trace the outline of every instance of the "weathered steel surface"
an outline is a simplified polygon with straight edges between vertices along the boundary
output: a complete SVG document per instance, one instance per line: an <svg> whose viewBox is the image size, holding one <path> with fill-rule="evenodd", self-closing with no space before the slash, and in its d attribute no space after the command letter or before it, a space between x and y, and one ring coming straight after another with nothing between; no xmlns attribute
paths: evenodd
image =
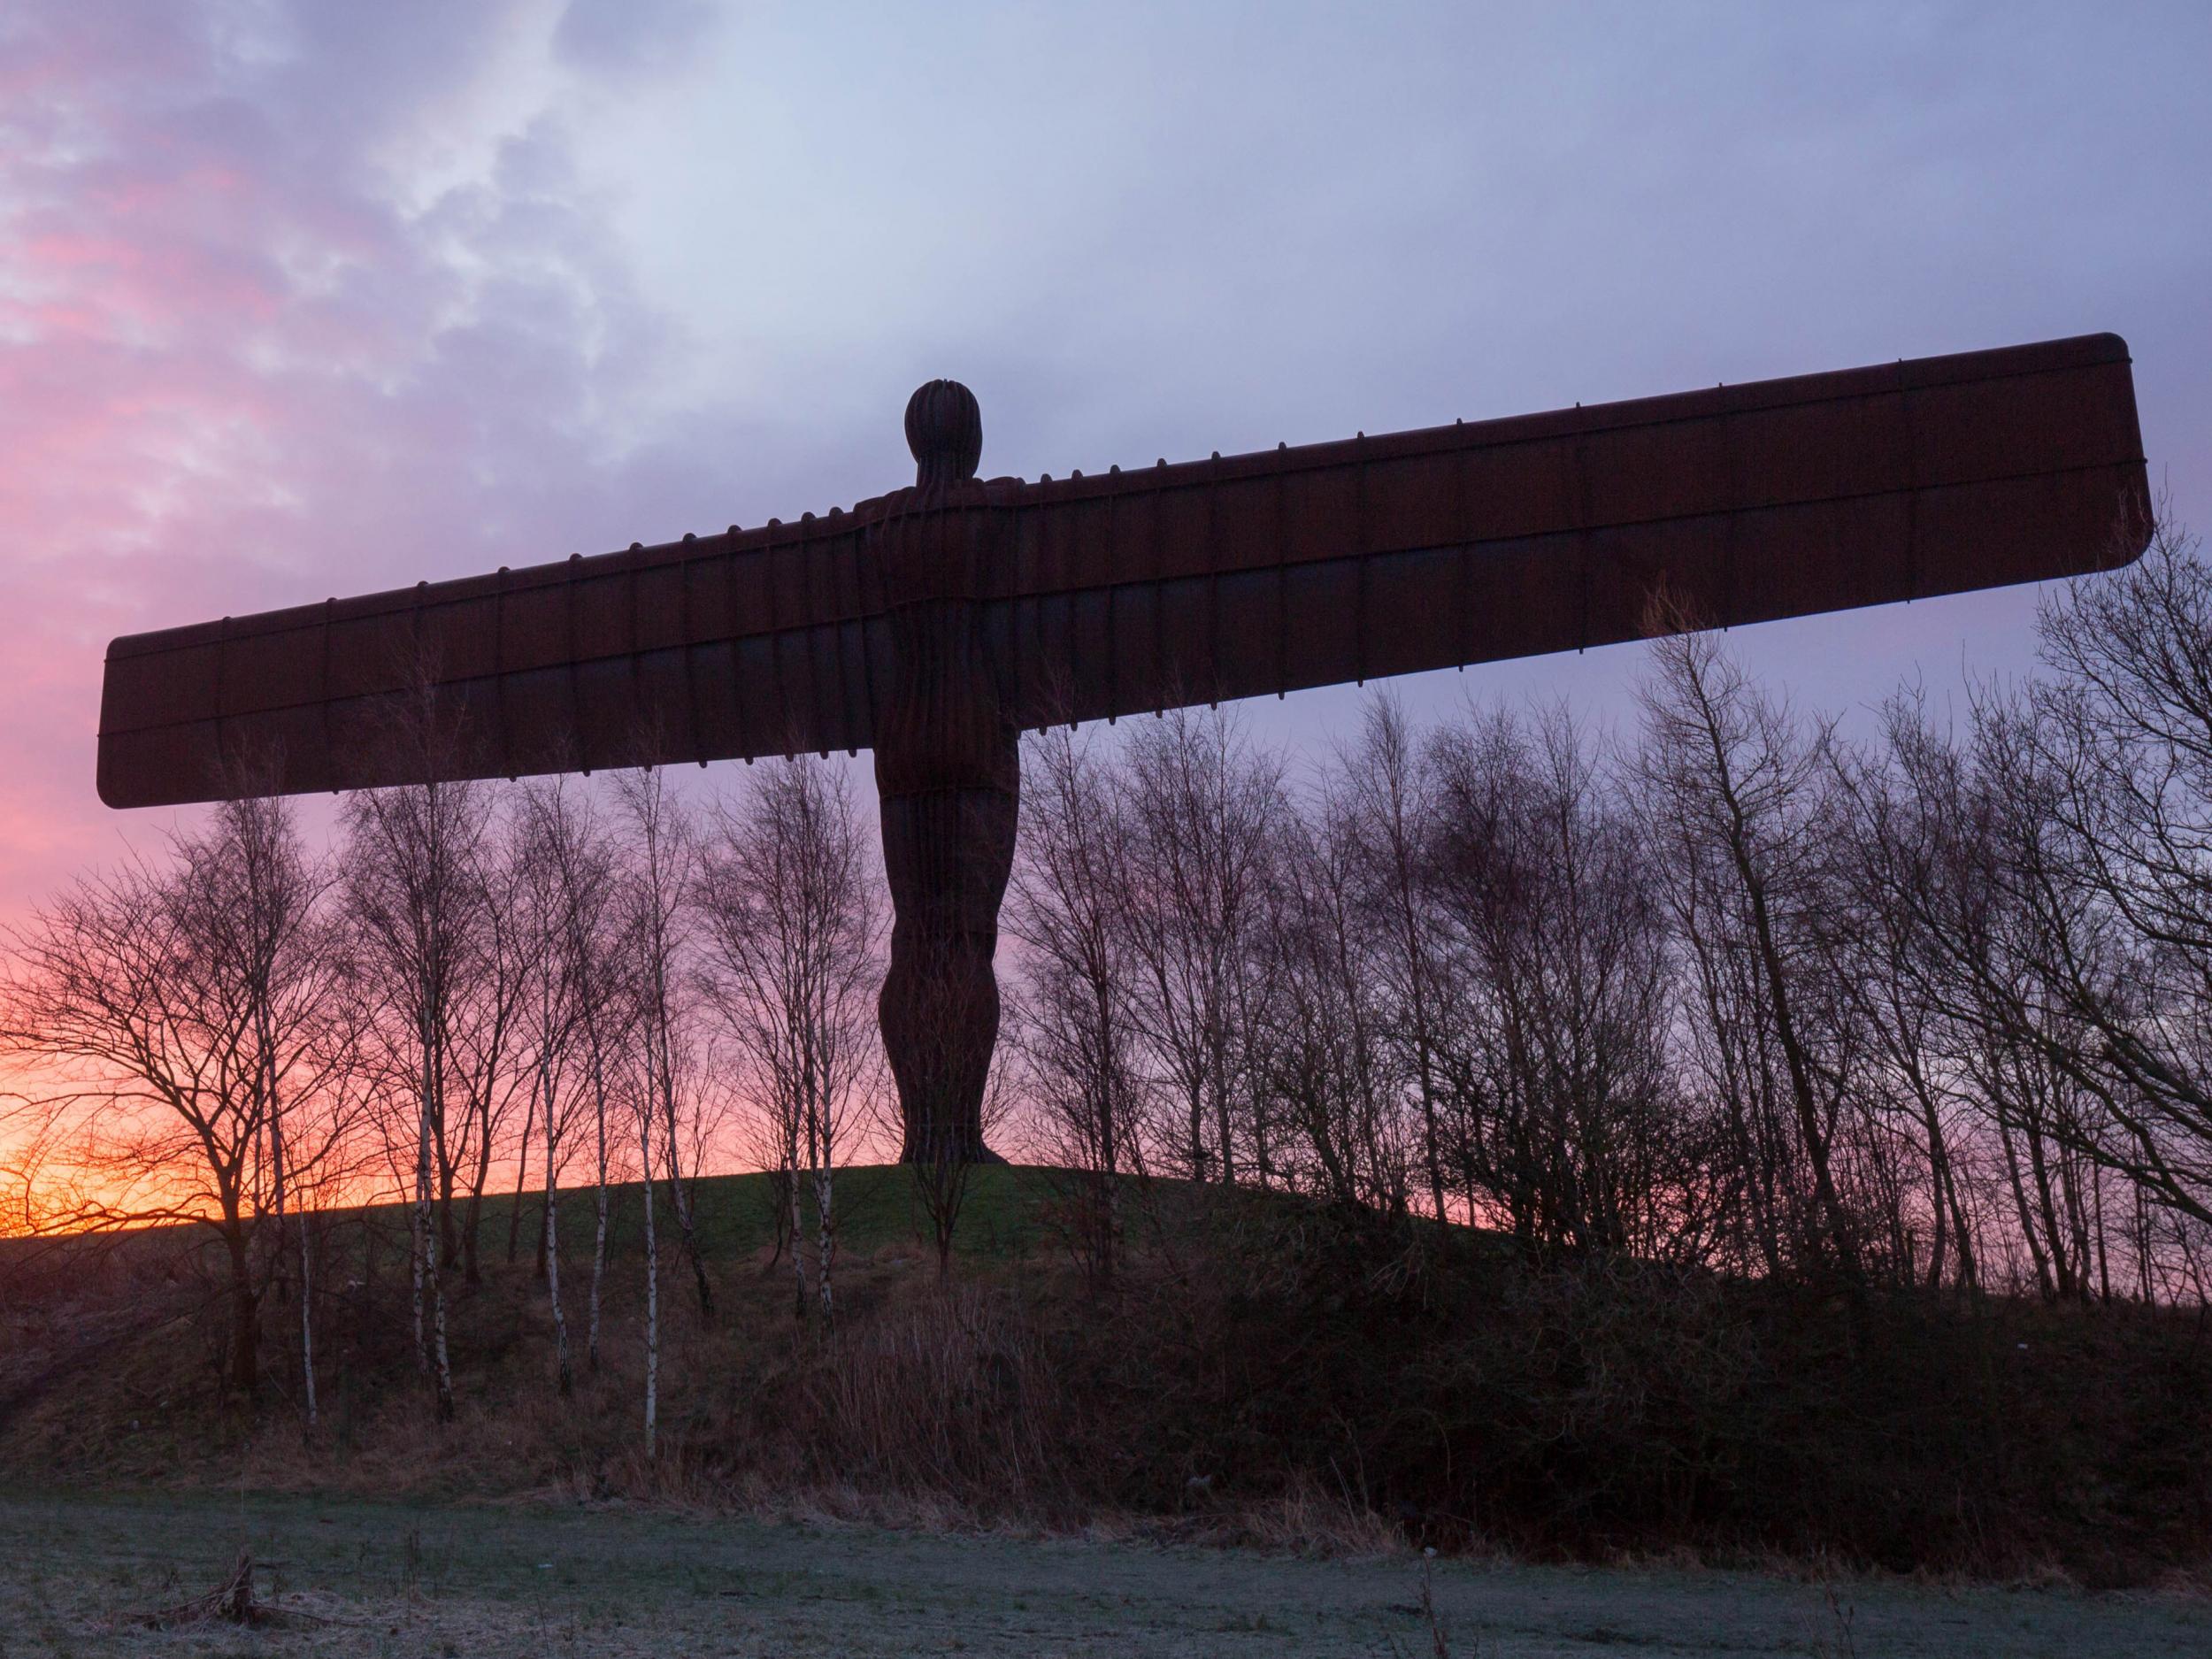
<svg viewBox="0 0 2212 1659"><path fill-rule="evenodd" d="M973 1159L983 1153L980 1110L1001 1012L994 964L1000 907L1011 870L1018 814L1018 731L990 660L983 626L992 580L1003 553L1002 520L992 510L964 510L982 491L972 480L981 448L980 413L966 388L935 380L910 400L905 429L918 465L918 484L871 532L882 583L890 657L873 750L886 869L895 915L888 965L879 1003L879 1025L902 1102L904 1160Z"/></svg>
<svg viewBox="0 0 2212 1659"><path fill-rule="evenodd" d="M1735 624L2078 573L2139 552L2150 513L2127 351L2116 336L2097 336L1064 480L971 482L924 505L907 489L818 518L116 640L110 649L100 734L99 793L116 807L211 799L227 791L225 755L244 757L280 793L401 781L412 764L383 737L388 694L423 672L435 680L452 771L487 776L872 746L895 674L883 567L885 526L937 514L937 539L967 538L984 647L1016 722L1026 727L1633 639L1658 581L1715 623Z"/></svg>
<svg viewBox="0 0 2212 1659"><path fill-rule="evenodd" d="M242 757L283 793L369 786L411 776L411 762L384 739L389 694L425 673L435 682L452 772L485 776L872 746L895 674L882 565L886 526L927 513L979 553L970 581L987 651L1023 726L1624 641L1642 632L1646 596L1659 580L1711 621L1733 624L2076 573L2132 556L2144 543L2149 506L2125 346L2105 335L1059 481L972 483L924 507L906 490L824 517L119 639L110 649L101 721L99 792L117 807L212 798L227 791L224 756Z"/></svg>
<svg viewBox="0 0 2212 1659"><path fill-rule="evenodd" d="M1662 585L1693 614L1715 625L1741 624L2080 573L2138 555L2147 539L2149 503L2125 343L2102 335L1025 487L1015 517L1007 596L990 618L999 660L1011 663L1022 724L1129 713L1632 640L1645 633L1649 598Z"/></svg>
<svg viewBox="0 0 2212 1659"><path fill-rule="evenodd" d="M2151 512L2125 344L2105 335L1053 482L977 481L980 413L964 388L933 381L908 407L916 486L818 518L115 641L109 654L101 724L98 789L111 806L872 747L896 924L879 1014L914 1157L980 1154L979 1111L1000 1009L992 961L1016 828L1019 729L1629 640L1650 630L1663 591L1689 620L1731 625L2078 573L2133 558L2147 542Z"/></svg>

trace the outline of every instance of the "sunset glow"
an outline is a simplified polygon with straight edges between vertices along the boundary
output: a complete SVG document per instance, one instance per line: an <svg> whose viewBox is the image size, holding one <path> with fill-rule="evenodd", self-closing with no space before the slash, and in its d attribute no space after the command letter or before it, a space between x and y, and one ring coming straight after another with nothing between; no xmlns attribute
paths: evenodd
<svg viewBox="0 0 2212 1659"><path fill-rule="evenodd" d="M0 0L0 1655L285 1653L496 1659L1101 1655L2208 1655L2212 1628L2212 4L2188 0Z"/></svg>
<svg viewBox="0 0 2212 1659"><path fill-rule="evenodd" d="M100 658L114 634L845 504L902 480L899 404L927 374L967 376L987 409L987 474L1174 458L2110 327L2131 341L2153 472L2178 518L2203 518L2212 432L2203 387L2212 234L2141 158L2212 147L2198 73L2212 41L2194 8L2142 29L2078 30L2064 9L1750 20L1625 12L1594 32L1560 12L1509 20L1438 7L1409 33L1299 8L1125 8L1086 19L987 10L937 19L888 6L834 21L803 8L540 0L478 6L27 3L0 27L0 492L9 698L0 714L0 911L17 918L80 871L147 853L190 813L107 813L91 791ZM1939 690L2029 666L2033 594L2016 591L1770 626L1738 636L1747 660L1821 707L1862 706L1914 673ZM1540 693L1622 718L1633 648L1410 681L1416 710ZM1348 688L1250 710L1261 735L1317 757L1356 717Z"/></svg>

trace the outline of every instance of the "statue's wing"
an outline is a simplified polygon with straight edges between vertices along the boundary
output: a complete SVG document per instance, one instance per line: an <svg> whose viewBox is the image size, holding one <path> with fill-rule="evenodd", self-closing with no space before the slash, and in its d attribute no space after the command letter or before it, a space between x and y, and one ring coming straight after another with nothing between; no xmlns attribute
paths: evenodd
<svg viewBox="0 0 2212 1659"><path fill-rule="evenodd" d="M2047 578L2124 562L2147 544L2150 510L2125 346L2108 335L1056 482L987 486L1001 558L980 576L986 637L1019 723L1033 726L1628 640L1646 632L1662 592L1682 617L1727 625ZM827 517L116 640L109 650L99 741L99 791L114 806L869 746L890 652L863 517Z"/></svg>
<svg viewBox="0 0 2212 1659"><path fill-rule="evenodd" d="M804 520L118 639L108 651L99 740L98 792L110 806L146 806L263 793L299 793L440 779L497 776L866 747L872 735L872 638L883 628L864 572L858 520L840 513Z"/></svg>
<svg viewBox="0 0 2212 1659"><path fill-rule="evenodd" d="M1647 632L1655 595L1671 595L1676 615L1714 625L1739 624L2051 578L2126 562L2147 544L2150 508L2126 345L2108 334L1025 486L1019 491L1014 568L989 609L989 629L1025 726L1123 714L1632 640Z"/></svg>

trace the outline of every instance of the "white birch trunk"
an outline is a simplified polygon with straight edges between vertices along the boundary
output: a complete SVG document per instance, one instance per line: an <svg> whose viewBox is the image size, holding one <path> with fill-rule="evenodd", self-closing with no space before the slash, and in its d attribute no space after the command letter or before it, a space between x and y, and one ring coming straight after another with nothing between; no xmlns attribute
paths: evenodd
<svg viewBox="0 0 2212 1659"><path fill-rule="evenodd" d="M455 1404L449 1352L446 1311L434 1233L428 1245L428 1274L433 1315L437 1415L442 1421L449 1421L454 1417Z"/></svg>
<svg viewBox="0 0 2212 1659"><path fill-rule="evenodd" d="M426 1092L419 1112L419 1140L416 1177L416 1196L411 1227L413 1331L419 1373L427 1376L430 1371L430 1354L426 1327L427 1280L426 1274L430 1235L430 1173L429 1109Z"/></svg>
<svg viewBox="0 0 2212 1659"><path fill-rule="evenodd" d="M557 1390L565 1399L572 1392L572 1373L567 1330L560 1291L557 1218L557 1186L553 1179L549 1160L545 1193L547 1271L549 1300L556 1340Z"/></svg>
<svg viewBox="0 0 2212 1659"><path fill-rule="evenodd" d="M804 1234L803 1223L803 1159L800 1150L800 1136L795 1133L792 1139L793 1153L789 1181L790 1234L795 1279L795 1313L803 1322L806 1316L808 1299L805 1264Z"/></svg>
<svg viewBox="0 0 2212 1659"><path fill-rule="evenodd" d="M312 1430L318 1420L311 1322L311 1273L307 1216L303 1210L298 1212L300 1258L300 1322L303 1409L308 1426ZM280 1115L273 1104L277 1098L273 1079L266 1084L267 1098L272 1102L271 1129L273 1211L276 1225L278 1257L281 1257L287 1178ZM265 1033L263 1040L265 1067L273 1047Z"/></svg>
<svg viewBox="0 0 2212 1659"><path fill-rule="evenodd" d="M596 1140L595 1221L588 1322L588 1366L595 1374L600 1367L601 1308L609 1221L609 1153L603 1073L595 1029L592 1040L592 1061Z"/></svg>
<svg viewBox="0 0 2212 1659"><path fill-rule="evenodd" d="M510 1221L507 1260L511 1263L516 1259L519 1218L523 1208L526 1180L527 1162L532 1133L534 1129L539 1091L534 1088L526 1102L526 1118L522 1132L521 1147ZM550 1145L551 1125L549 1121L547 1127Z"/></svg>
<svg viewBox="0 0 2212 1659"><path fill-rule="evenodd" d="M664 1117L664 1143L672 1211L679 1224L680 1243L693 1271L703 1317L711 1314L709 1289L698 1248L689 1198L680 1171L678 1107L675 1094L672 1020L668 1003L665 973L668 945L657 923L652 948L653 1002L648 1034L649 1047L657 1029L660 1053L659 1102Z"/></svg>
<svg viewBox="0 0 2212 1659"><path fill-rule="evenodd" d="M833 1178L829 1148L824 1135L814 1179L818 1214L818 1288L826 1326L833 1321L832 1275L834 1249L832 1181Z"/></svg>
<svg viewBox="0 0 2212 1659"><path fill-rule="evenodd" d="M433 1213L433 1186L431 1163L433 1102L437 1098L439 1074L437 1040L434 1034L425 1036L418 1175L417 1225L420 1239L419 1294L426 1290L431 1318L431 1355L434 1381L436 1417L440 1422L449 1421L455 1413L437 1232Z"/></svg>
<svg viewBox="0 0 2212 1659"><path fill-rule="evenodd" d="M558 1128L555 1108L555 1087L549 1064L541 1058L540 1084L543 1095L545 1132L544 1237L548 1290L556 1341L557 1392L565 1399L572 1392L572 1371L565 1311L561 1296L557 1206Z"/></svg>
<svg viewBox="0 0 2212 1659"><path fill-rule="evenodd" d="M319 1418L311 1315L311 1255L307 1211L298 1211L300 1256L300 1309L304 1408L309 1428L316 1427Z"/></svg>
<svg viewBox="0 0 2212 1659"><path fill-rule="evenodd" d="M646 1263L646 1366L644 1407L644 1438L646 1456L649 1462L657 1456L657 1435L658 1351L657 1256L655 1188L650 1147L652 1114L649 1103L639 1115L644 1210L644 1236Z"/></svg>

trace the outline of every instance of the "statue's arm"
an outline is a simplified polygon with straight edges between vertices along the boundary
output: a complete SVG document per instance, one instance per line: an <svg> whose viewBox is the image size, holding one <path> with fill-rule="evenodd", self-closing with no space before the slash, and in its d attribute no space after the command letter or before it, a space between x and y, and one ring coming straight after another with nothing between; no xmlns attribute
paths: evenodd
<svg viewBox="0 0 2212 1659"><path fill-rule="evenodd" d="M1734 625L2078 573L2135 557L2147 536L2149 505L2126 346L2104 335L1028 486L1017 502L1009 582L990 604L987 628L1027 727L1579 648L1640 637L1663 592L1679 617Z"/></svg>
<svg viewBox="0 0 2212 1659"><path fill-rule="evenodd" d="M103 799L116 807L165 804L246 793L301 793L445 778L502 776L864 747L873 740L872 664L880 660L882 623L860 514L839 514L118 639L109 649L103 698L97 782Z"/></svg>

